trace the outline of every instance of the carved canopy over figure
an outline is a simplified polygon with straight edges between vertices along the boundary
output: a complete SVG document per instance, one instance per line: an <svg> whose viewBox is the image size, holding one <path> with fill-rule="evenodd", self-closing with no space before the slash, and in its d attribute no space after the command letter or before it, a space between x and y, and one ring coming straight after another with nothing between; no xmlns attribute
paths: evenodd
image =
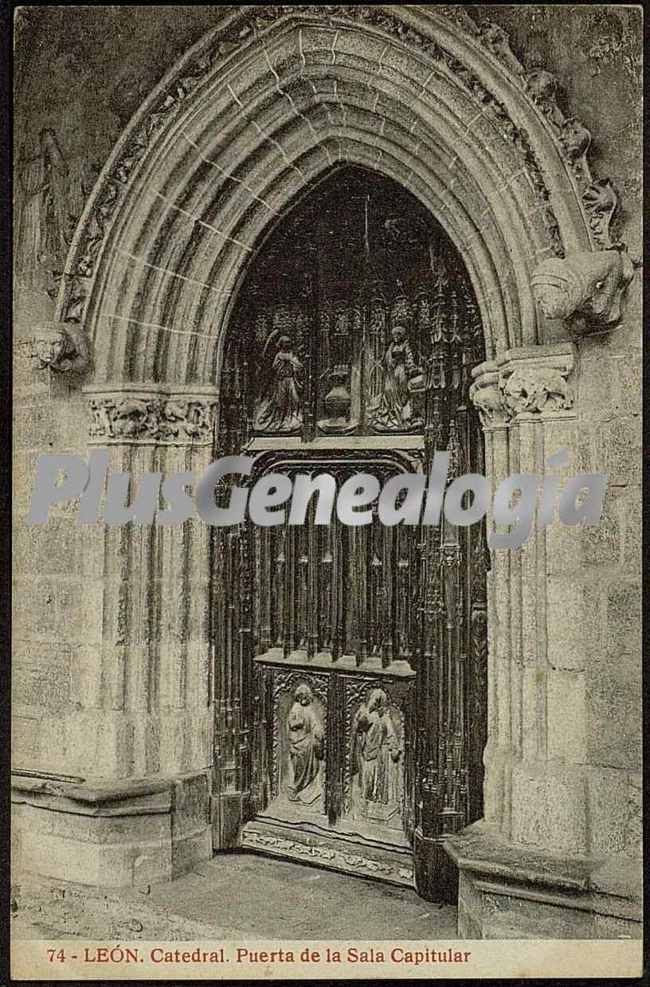
<svg viewBox="0 0 650 987"><path fill-rule="evenodd" d="M398 790L398 779L397 765L402 753L400 742L396 733L388 706L388 699L384 690L377 688L370 692L367 704L362 704L356 715L353 727L353 772L356 776L360 796L367 802L388 805L396 802Z"/></svg>
<svg viewBox="0 0 650 987"><path fill-rule="evenodd" d="M290 800L310 804L316 801L322 793L320 770L323 753L323 745L324 733L322 724L314 705L312 692L308 684L302 683L295 689L293 703L288 714L286 724L289 741L289 756L291 768L291 775L288 785L288 795Z"/></svg>
<svg viewBox="0 0 650 987"><path fill-rule="evenodd" d="M387 348L383 361L384 373L383 388L370 412L370 422L373 428L379 431L416 428L422 424L421 419L415 414L412 404L412 389L420 374L420 369L417 365L413 351L407 337L407 328L398 322L391 330L392 341Z"/></svg>
<svg viewBox="0 0 650 987"><path fill-rule="evenodd" d="M255 427L261 431L290 432L297 430L302 425L302 380L304 368L299 358L294 354L291 339L283 334L277 341L277 351L271 365L270 379L265 392L258 405L255 418Z"/></svg>

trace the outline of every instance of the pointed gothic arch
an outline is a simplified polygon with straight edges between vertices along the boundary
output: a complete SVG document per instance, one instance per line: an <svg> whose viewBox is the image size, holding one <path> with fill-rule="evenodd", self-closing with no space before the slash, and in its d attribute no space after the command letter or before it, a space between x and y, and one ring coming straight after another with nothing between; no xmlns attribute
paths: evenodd
<svg viewBox="0 0 650 987"><path fill-rule="evenodd" d="M175 383L208 382L214 373L213 356L243 267L265 230L298 192L338 160L373 168L397 179L426 205L456 243L471 274L487 330L486 351L491 358L513 346L539 342L544 336L529 285L532 268L545 258L590 247L590 235L580 191L589 170L583 155L566 157L557 136L509 64L504 63L461 15L407 8L250 8L233 13L226 24L204 37L165 77L130 123L103 170L76 232L59 301L59 317L83 321L95 344L95 381L156 379ZM177 334L181 324L197 334L203 352L187 366L188 339ZM166 328L172 341L160 343Z"/></svg>

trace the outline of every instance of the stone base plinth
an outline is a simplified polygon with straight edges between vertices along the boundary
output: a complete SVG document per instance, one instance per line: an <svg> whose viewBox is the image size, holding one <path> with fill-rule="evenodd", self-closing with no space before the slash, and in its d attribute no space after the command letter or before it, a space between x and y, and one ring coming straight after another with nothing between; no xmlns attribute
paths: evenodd
<svg viewBox="0 0 650 987"><path fill-rule="evenodd" d="M462 833L446 838L445 848L459 869L458 932L461 937L471 939L571 939L642 938L641 863L633 860L589 859L548 854L531 847L508 844L481 822L468 827Z"/></svg>
<svg viewBox="0 0 650 987"><path fill-rule="evenodd" d="M12 869L14 881L23 875L90 886L111 888L139 886L170 880L190 870L212 854L209 814L209 777L206 772L189 776L120 782L72 782L34 775L16 775L12 777Z"/></svg>

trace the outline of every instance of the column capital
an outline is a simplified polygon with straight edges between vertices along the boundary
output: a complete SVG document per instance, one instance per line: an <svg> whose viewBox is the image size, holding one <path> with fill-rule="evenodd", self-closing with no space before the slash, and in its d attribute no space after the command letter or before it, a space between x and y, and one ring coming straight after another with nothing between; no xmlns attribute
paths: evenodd
<svg viewBox="0 0 650 987"><path fill-rule="evenodd" d="M551 417L573 417L574 398L572 376L575 363L575 347L573 343L565 342L551 345L512 348L492 361L486 361L472 370L473 383L470 388L470 397L477 408L484 428L488 430L509 426L513 420L534 420Z"/></svg>
<svg viewBox="0 0 650 987"><path fill-rule="evenodd" d="M151 382L125 382L105 384L90 384L83 388L90 412L89 444L212 445L219 394L216 386L200 384L180 385Z"/></svg>

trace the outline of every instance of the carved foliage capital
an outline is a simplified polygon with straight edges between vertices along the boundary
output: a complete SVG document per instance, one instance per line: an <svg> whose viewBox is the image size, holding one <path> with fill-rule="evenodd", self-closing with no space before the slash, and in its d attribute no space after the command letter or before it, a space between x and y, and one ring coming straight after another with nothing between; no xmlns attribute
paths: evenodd
<svg viewBox="0 0 650 987"><path fill-rule="evenodd" d="M194 387L166 389L160 385L147 385L127 384L110 388L88 387L84 389L91 414L89 441L94 444L127 444L208 445L213 440L217 402L216 388Z"/></svg>
<svg viewBox="0 0 650 987"><path fill-rule="evenodd" d="M574 397L571 376L574 365L573 346L562 346L529 347L510 350L497 361L482 364L473 371L475 378L470 390L470 397L477 408L484 428L489 429L507 426L512 420L521 416L536 418L559 415L564 416L573 409Z"/></svg>
<svg viewBox="0 0 650 987"><path fill-rule="evenodd" d="M470 387L469 396L478 411L480 419L484 429L493 429L507 425L510 415L499 386L499 376L497 364L491 361L482 364L473 371L474 380Z"/></svg>

